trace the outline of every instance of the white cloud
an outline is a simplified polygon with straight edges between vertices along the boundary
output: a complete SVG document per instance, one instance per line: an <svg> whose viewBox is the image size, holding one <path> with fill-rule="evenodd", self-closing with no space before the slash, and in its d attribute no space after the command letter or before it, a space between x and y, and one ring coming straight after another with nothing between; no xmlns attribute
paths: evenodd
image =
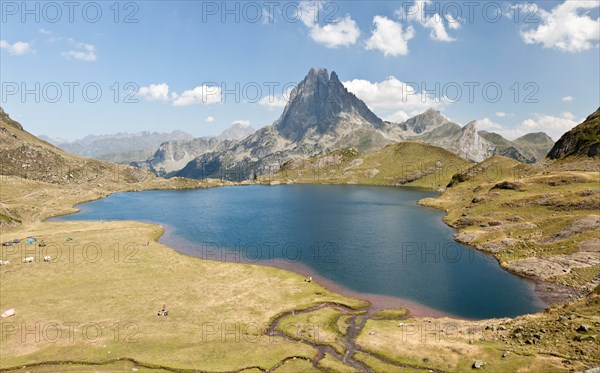
<svg viewBox="0 0 600 373"><path fill-rule="evenodd" d="M521 123L521 127L527 132L533 132L542 131L547 133L551 137L556 140L566 132L568 131L578 124L572 113L566 112L558 116L553 116L541 114L535 114L535 118L525 120Z"/></svg>
<svg viewBox="0 0 600 373"><path fill-rule="evenodd" d="M405 83L390 75L385 81L372 83L370 81L357 79L350 81L343 82L344 86L362 100L374 111L386 119L396 121L403 118L408 118L407 112L423 112L429 108L439 106L441 102L436 102L436 98L418 93L413 86Z"/></svg>
<svg viewBox="0 0 600 373"><path fill-rule="evenodd" d="M430 38L434 40L449 42L455 41L455 39L449 35L446 29L446 25L451 29L455 30L460 28L461 25L459 20L455 18L450 14L443 16L436 12L433 12L436 8L432 1L433 0L416 0L412 6L404 9L400 9L395 13L404 20L419 22L424 27L430 29Z"/></svg>
<svg viewBox="0 0 600 373"><path fill-rule="evenodd" d="M204 121L208 123L211 123L215 121L215 117L211 116L207 116L209 117L206 117Z"/></svg>
<svg viewBox="0 0 600 373"><path fill-rule="evenodd" d="M581 122L576 120L573 114L568 111L557 116L547 115L538 113L534 113L532 118L525 119L519 124L511 128L505 128L491 121L487 122L485 118L479 122L479 128L492 130L510 140L513 140L528 133L537 132L544 132L556 141L565 133Z"/></svg>
<svg viewBox="0 0 600 373"><path fill-rule="evenodd" d="M567 102L571 102L575 99L571 96L565 96L567 97L563 97L562 100L562 101Z"/></svg>
<svg viewBox="0 0 600 373"><path fill-rule="evenodd" d="M68 41L71 45L75 46L78 49L66 51L61 53L62 56L68 59L77 59L89 62L93 62L97 59L95 46L91 44L82 43L78 42L71 38L69 38Z"/></svg>
<svg viewBox="0 0 600 373"><path fill-rule="evenodd" d="M385 56L396 56L408 54L408 41L414 37L414 30L412 26L408 26L404 32L401 24L382 16L374 16L373 23L375 28L372 32L371 36L366 42L365 48L369 50L375 49L383 52Z"/></svg>
<svg viewBox="0 0 600 373"><path fill-rule="evenodd" d="M6 49L10 55L22 55L28 53L34 53L33 49L32 49L30 44L26 42L18 41L12 44L5 40L0 40L0 49Z"/></svg>
<svg viewBox="0 0 600 373"><path fill-rule="evenodd" d="M50 31L43 28L40 28L39 30L38 28L38 32L45 35L52 35L54 34Z"/></svg>
<svg viewBox="0 0 600 373"><path fill-rule="evenodd" d="M499 124L494 122L489 118L487 117L477 121L477 126L478 130L483 130L494 131L501 130L504 128Z"/></svg>
<svg viewBox="0 0 600 373"><path fill-rule="evenodd" d="M321 2L307 1L301 1L298 8L298 17L309 29L309 35L317 43L322 44L329 48L335 48L341 46L347 46L355 44L361 33L355 21L348 14L343 18L333 20L333 22L321 27L318 22L319 13L322 8Z"/></svg>
<svg viewBox="0 0 600 373"><path fill-rule="evenodd" d="M410 115L406 112L402 110L401 110L386 116L383 119L387 121L398 123L401 123L405 121L410 118Z"/></svg>
<svg viewBox="0 0 600 373"><path fill-rule="evenodd" d="M194 88L194 89L185 91L180 95L173 93L172 97L174 106L186 106L196 104L212 104L221 102L221 91L220 87L216 86L201 85Z"/></svg>
<svg viewBox="0 0 600 373"><path fill-rule="evenodd" d="M151 84L147 87L140 87L138 94L143 97L149 101L169 101L169 86L165 83L161 83L159 84Z"/></svg>
<svg viewBox="0 0 600 373"><path fill-rule="evenodd" d="M231 125L237 125L241 126L246 127L250 125L250 121L248 120L236 120L232 122Z"/></svg>
<svg viewBox="0 0 600 373"><path fill-rule="evenodd" d="M287 103L286 99L282 97L269 96L265 96L257 103L260 105L266 107L271 111L285 107Z"/></svg>
<svg viewBox="0 0 600 373"><path fill-rule="evenodd" d="M504 112L497 112L494 114L498 117L505 117L507 114Z"/></svg>
<svg viewBox="0 0 600 373"><path fill-rule="evenodd" d="M540 43L546 48L554 48L559 50L573 53L591 49L598 46L597 40L600 40L600 17L594 19L590 17L587 11L591 9L600 8L599 1L569 0L551 9L549 12L540 8L538 12L541 23L537 28L526 30L521 32L521 36L524 42L528 44Z"/></svg>

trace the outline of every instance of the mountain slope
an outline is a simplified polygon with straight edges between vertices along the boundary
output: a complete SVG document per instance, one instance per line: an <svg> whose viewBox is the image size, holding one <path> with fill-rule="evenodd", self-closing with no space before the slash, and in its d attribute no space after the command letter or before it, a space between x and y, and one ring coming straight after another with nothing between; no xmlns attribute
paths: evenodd
<svg viewBox="0 0 600 373"><path fill-rule="evenodd" d="M563 135L556 143L547 155L551 159L558 159L577 156L588 157L596 157L600 156L600 107L595 112L588 116L585 121L575 127Z"/></svg>
<svg viewBox="0 0 600 373"><path fill-rule="evenodd" d="M0 174L22 177L28 179L58 184L93 182L137 182L151 176L146 173L129 166L112 164L108 162L85 158L70 154L40 139L24 130L20 124L12 119L0 108Z"/></svg>
<svg viewBox="0 0 600 373"><path fill-rule="evenodd" d="M379 150L367 153L362 153L352 148L344 148L325 153L306 159L300 159L287 162L281 168L279 172L273 175L264 175L259 178L260 182L277 183L315 183L338 184L399 185L417 186L438 188L447 184L455 173L468 168L472 163L442 148L422 143L408 141L389 145Z"/></svg>
<svg viewBox="0 0 600 373"><path fill-rule="evenodd" d="M506 139L497 133L484 131L479 131L480 136L481 136L495 146L495 150L494 154L503 156L511 158L524 163L535 163L536 159L535 157L529 158L523 154L518 145Z"/></svg>
<svg viewBox="0 0 600 373"><path fill-rule="evenodd" d="M522 153L528 157L533 158L537 161L542 160L552 148L554 145L554 141L548 135L543 132L538 132L536 133L530 133L520 137L512 141L519 149Z"/></svg>

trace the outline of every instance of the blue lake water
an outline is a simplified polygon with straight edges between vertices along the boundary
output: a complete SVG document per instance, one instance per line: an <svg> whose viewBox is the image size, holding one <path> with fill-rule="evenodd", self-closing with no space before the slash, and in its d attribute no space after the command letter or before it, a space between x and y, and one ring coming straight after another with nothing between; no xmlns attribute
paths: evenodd
<svg viewBox="0 0 600 373"><path fill-rule="evenodd" d="M434 195L430 192L385 187L307 185L228 187L182 191L152 191L120 193L78 206L81 212L52 220L135 220L157 222L173 228L172 237L195 244L183 252L209 259L263 263L282 259L288 262L298 262L324 277L353 291L397 297L410 300L444 312L468 318L510 317L539 311L542 307L531 283L501 269L494 258L455 242L452 236L453 230L442 222L443 212L416 205L417 200Z"/></svg>

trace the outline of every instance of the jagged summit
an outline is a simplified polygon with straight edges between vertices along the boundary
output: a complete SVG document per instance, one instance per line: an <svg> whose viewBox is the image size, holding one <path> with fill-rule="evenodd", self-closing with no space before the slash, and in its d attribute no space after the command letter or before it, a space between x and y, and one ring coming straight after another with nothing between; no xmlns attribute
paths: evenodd
<svg viewBox="0 0 600 373"><path fill-rule="evenodd" d="M302 140L306 135L310 135L312 130L321 135L336 129L342 119L369 125L374 128L382 128L384 122L379 118L359 99L345 88L339 79L338 75L332 71L330 76L326 68L312 68L307 75L292 92L291 98L286 106L282 115L274 124L277 131L284 137L292 141Z"/></svg>

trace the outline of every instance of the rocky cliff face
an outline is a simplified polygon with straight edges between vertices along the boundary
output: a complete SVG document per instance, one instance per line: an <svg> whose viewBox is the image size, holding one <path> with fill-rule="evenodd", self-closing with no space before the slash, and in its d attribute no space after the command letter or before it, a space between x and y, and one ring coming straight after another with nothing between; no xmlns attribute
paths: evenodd
<svg viewBox="0 0 600 373"><path fill-rule="evenodd" d="M308 74L292 92L290 99L281 116L270 126L264 127L227 150L204 154L192 161L176 175L195 178L216 177L229 177L243 180L258 174L275 172L286 162L293 159L310 157L324 151L345 147L354 147L364 151L378 149L390 143L399 141L403 138L395 133L360 100L343 86L335 72L329 74L326 69L310 69Z"/></svg>
<svg viewBox="0 0 600 373"><path fill-rule="evenodd" d="M471 160L476 162L480 162L494 155L495 148L493 144L486 140L478 134L476 126L477 126L477 121L472 121L462 128L460 134L457 138L452 151L456 154L463 158Z"/></svg>
<svg viewBox="0 0 600 373"><path fill-rule="evenodd" d="M561 137L547 155L551 159L558 159L577 156L584 157L600 157L600 107L595 112L587 117L585 121L575 127Z"/></svg>

